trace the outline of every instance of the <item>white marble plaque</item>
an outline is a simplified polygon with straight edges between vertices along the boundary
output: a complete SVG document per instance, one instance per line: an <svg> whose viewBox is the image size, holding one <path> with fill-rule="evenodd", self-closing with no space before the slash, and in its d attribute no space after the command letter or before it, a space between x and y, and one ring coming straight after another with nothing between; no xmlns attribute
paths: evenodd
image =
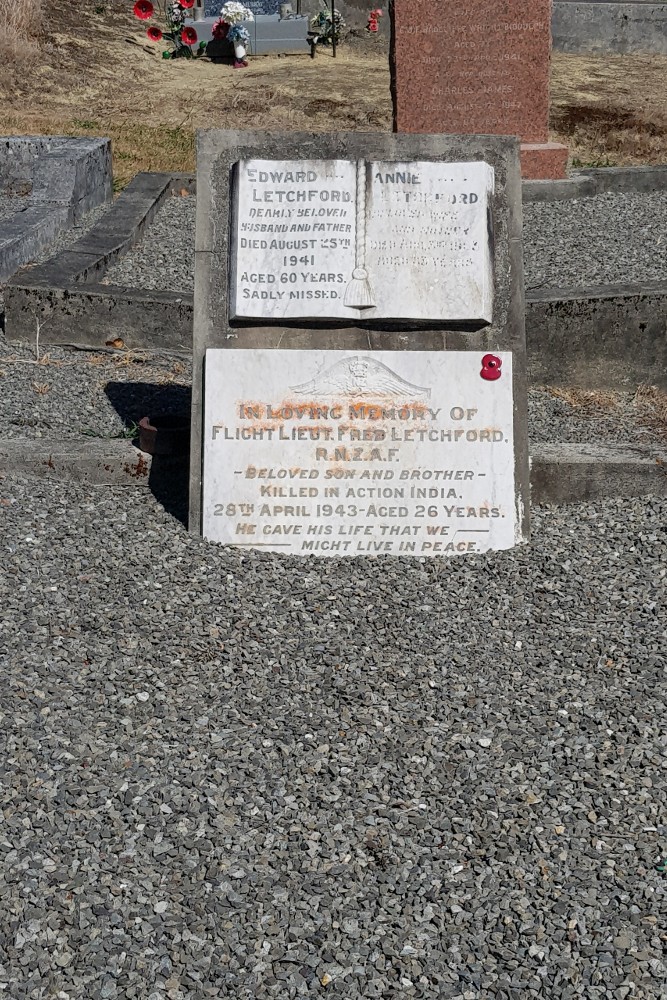
<svg viewBox="0 0 667 1000"><path fill-rule="evenodd" d="M512 355L505 352L389 352L242 350L207 350L205 372L203 533L210 541L299 555L344 556L383 554L418 556L446 556L511 548L519 539L521 498L515 496L514 473Z"/></svg>
<svg viewBox="0 0 667 1000"><path fill-rule="evenodd" d="M234 219L232 232L230 310L232 318L280 322L292 319L396 320L492 322L493 280L489 223L494 170L485 162L378 162L334 160L292 161L245 160L237 164L234 182Z"/></svg>

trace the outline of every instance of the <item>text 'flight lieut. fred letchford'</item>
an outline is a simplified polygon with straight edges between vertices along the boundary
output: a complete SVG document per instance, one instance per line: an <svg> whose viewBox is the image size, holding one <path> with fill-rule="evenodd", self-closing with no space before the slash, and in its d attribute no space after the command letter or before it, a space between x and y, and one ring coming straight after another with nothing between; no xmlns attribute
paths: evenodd
<svg viewBox="0 0 667 1000"><path fill-rule="evenodd" d="M207 350L204 444L203 528L205 537L223 543L295 554L344 555L370 554L451 555L512 547L517 541L517 503L514 485L512 354L482 355L476 352L376 352L364 354L343 351Z"/></svg>
<svg viewBox="0 0 667 1000"><path fill-rule="evenodd" d="M488 223L489 202L494 188L494 170L484 162L454 163L432 162L277 161L249 160L236 164L233 189L234 219L232 230L230 315L232 319L260 319L265 323L297 319L346 319L352 322L377 319L492 322L493 286Z"/></svg>

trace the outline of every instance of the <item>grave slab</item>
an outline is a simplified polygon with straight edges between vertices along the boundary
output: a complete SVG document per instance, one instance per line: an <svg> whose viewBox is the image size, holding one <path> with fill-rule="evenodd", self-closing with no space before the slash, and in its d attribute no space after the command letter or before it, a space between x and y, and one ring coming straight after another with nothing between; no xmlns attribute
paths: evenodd
<svg viewBox="0 0 667 1000"><path fill-rule="evenodd" d="M370 554L449 555L511 548L520 540L514 492L512 354L498 352L501 379L482 381L477 352L416 351L363 353L338 351L207 351L207 391L204 424L204 464L203 533L208 539L228 544L300 555L312 553L325 556Z"/></svg>
<svg viewBox="0 0 667 1000"><path fill-rule="evenodd" d="M506 137L345 134L321 135L212 131L198 136L198 158L190 529L224 541L267 544L265 529L292 540L279 551L310 552L292 543L326 502L325 479L352 472L356 491L384 471L411 476L422 489L436 467L445 469L446 498L440 498L430 526L442 534L437 547L425 548L429 536L411 508L392 514L364 508L365 523L345 524L346 512L321 513L319 527L340 538L352 526L388 554L451 555L468 550L461 532L481 530L472 519L499 520L487 547L504 548L528 537L529 478L527 460L524 309L521 242L521 190L518 140ZM408 243L426 220L421 202L411 203L414 175L438 179L425 186L424 203L437 215L436 192L459 196L471 192L468 174L479 179L487 201L477 242L490 261L491 294L483 317L464 276L471 255L463 225L450 198L448 219L432 219L434 231L462 225L459 256L437 251L446 262L447 280L431 281L430 296L437 306L415 317L414 302L425 297L419 284L420 250ZM375 175L389 176L401 215L382 215L376 241L404 241L406 260L390 283L402 287L405 315L383 282L381 261L358 260L357 232L333 235L326 226L344 224L326 216L333 190L344 191L334 174L347 162L356 220L367 217ZM331 273L357 282L353 317L328 309L313 318L308 309L288 315L268 297L261 315L239 317L236 307L240 264L248 288L288 290L302 281L315 293L329 290ZM308 503L283 504L292 494L259 493L271 511L249 510L257 483L250 484L252 468L268 469L269 457L277 480L296 478ZM331 250L328 240L354 236L355 256L346 245L328 268L285 261L284 239L313 241L311 256ZM467 522L454 529L441 505L457 498ZM414 550L397 549L393 526L419 536ZM258 247L241 246L240 220L265 228L251 235ZM251 217L234 211L243 201L271 214ZM273 162L272 182L260 180L258 160ZM455 288L468 306L446 313ZM370 277L378 280L379 296L365 302ZM416 426L404 429L401 414L411 414ZM446 476L461 472L459 493ZM332 174L328 187L318 180L328 168ZM462 282L447 283L459 267ZM250 184L245 192L239 188L240 175ZM359 163L376 165L359 174Z"/></svg>
<svg viewBox="0 0 667 1000"><path fill-rule="evenodd" d="M393 6L392 50L391 59L395 130L399 132L462 133L517 135L522 141L522 174L530 178L564 178L567 161L567 147L549 142L548 128L551 39L551 0L506 0L501 6L492 0L472 0L464 5L448 0L396 0Z"/></svg>

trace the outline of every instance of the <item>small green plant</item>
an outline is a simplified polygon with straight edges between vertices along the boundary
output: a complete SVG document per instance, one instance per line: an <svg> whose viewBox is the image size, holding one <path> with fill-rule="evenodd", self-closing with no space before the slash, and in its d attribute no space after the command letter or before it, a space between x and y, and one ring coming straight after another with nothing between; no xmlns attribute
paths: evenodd
<svg viewBox="0 0 667 1000"><path fill-rule="evenodd" d="M607 157L600 157L590 161L585 161L577 157L573 157L571 164L573 168L578 168L582 169L589 168L598 168L613 167L617 166L617 162Z"/></svg>
<svg viewBox="0 0 667 1000"><path fill-rule="evenodd" d="M111 435L111 439L133 440L139 436L139 422L129 421L121 430Z"/></svg>

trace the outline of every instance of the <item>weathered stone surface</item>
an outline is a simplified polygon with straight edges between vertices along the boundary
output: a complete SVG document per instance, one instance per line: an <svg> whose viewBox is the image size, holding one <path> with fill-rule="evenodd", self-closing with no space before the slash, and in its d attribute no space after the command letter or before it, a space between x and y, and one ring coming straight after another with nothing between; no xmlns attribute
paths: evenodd
<svg viewBox="0 0 667 1000"><path fill-rule="evenodd" d="M255 159L239 163L234 178L234 222L231 259L232 276L231 313L237 319L261 318L267 321L321 318L371 321L376 319L491 322L493 293L489 231L490 200L494 184L493 170L486 163L378 162L341 160L273 161Z"/></svg>
<svg viewBox="0 0 667 1000"><path fill-rule="evenodd" d="M221 351L207 351L204 432L203 534L212 541L302 555L455 555L509 548L521 540L514 493L512 354L498 354L493 379L480 378L480 356L473 351L447 352Z"/></svg>
<svg viewBox="0 0 667 1000"><path fill-rule="evenodd" d="M107 139L74 139L59 137L7 137L0 140L0 191L25 195L26 208L0 223L0 281L6 281L21 265L30 261L67 227L76 222L88 211L112 198L111 142Z"/></svg>
<svg viewBox="0 0 667 1000"><path fill-rule="evenodd" d="M631 54L638 53L667 55L667 6L663 3L654 3L643 0L636 2L601 1L583 2L579 0L555 0L552 20L553 42L555 50L571 53L612 54Z"/></svg>
<svg viewBox="0 0 667 1000"><path fill-rule="evenodd" d="M173 188L188 189L192 179L181 175L140 173L136 176L117 200L108 215L70 248L41 265L17 275L5 288L5 335L11 341L30 341L34 339L37 321L41 324L40 340L44 344L74 344L102 348L107 342L120 339L128 346L183 347L189 344L192 312L191 299L185 302L178 292L150 292L99 285L107 267L139 238Z"/></svg>
<svg viewBox="0 0 667 1000"><path fill-rule="evenodd" d="M663 282L648 282L641 284L622 286L600 286L587 288L537 289L526 293L526 323L529 334L529 377L532 384L574 385L584 388L626 388L646 384L667 388L667 285Z"/></svg>

